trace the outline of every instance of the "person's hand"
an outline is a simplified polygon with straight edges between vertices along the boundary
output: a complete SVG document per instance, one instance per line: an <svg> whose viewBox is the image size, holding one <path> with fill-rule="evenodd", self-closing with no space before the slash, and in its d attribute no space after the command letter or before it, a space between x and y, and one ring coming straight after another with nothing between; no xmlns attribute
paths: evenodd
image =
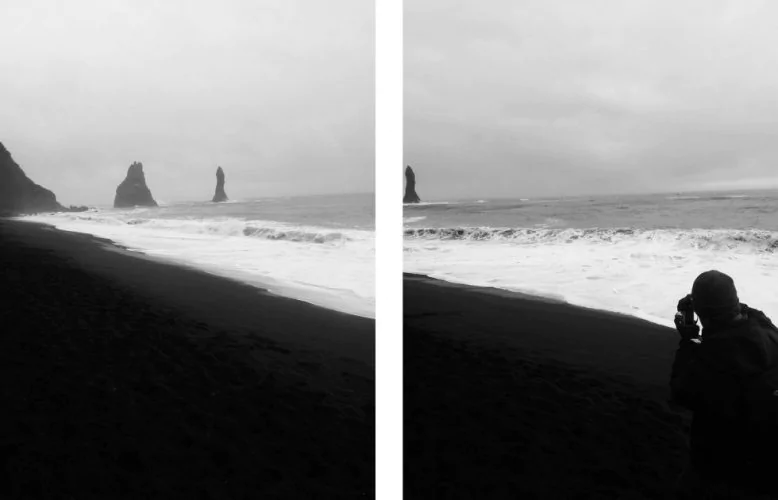
<svg viewBox="0 0 778 500"><path fill-rule="evenodd" d="M679 334L683 340L691 340L699 337L699 333L700 329L696 321L694 324L686 324L682 313L678 313L675 318L675 325L677 330Z"/></svg>
<svg viewBox="0 0 778 500"><path fill-rule="evenodd" d="M690 340L699 336L700 329L696 320L691 324L686 323L684 312L692 310L692 299L690 295L687 295L679 300L677 307L678 312L676 314L674 320L676 328L683 340Z"/></svg>

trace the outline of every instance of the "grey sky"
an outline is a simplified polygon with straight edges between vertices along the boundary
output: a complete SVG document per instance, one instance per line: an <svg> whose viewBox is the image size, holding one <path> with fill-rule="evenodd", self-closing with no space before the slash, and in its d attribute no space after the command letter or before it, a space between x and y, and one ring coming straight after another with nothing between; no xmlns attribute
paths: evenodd
<svg viewBox="0 0 778 500"><path fill-rule="evenodd" d="M234 199L262 196L357 192L372 192L374 176L374 5L370 0L235 0L207 1L4 0L0 5L0 94L0 139L32 179L55 192L62 203L110 204L132 161L142 161L152 195L163 201L211 199L217 164L225 168L227 194Z"/></svg>
<svg viewBox="0 0 778 500"><path fill-rule="evenodd" d="M414 166L421 198L556 195L778 187L778 2L741 0L621 1L416 0L405 4L405 162Z"/></svg>

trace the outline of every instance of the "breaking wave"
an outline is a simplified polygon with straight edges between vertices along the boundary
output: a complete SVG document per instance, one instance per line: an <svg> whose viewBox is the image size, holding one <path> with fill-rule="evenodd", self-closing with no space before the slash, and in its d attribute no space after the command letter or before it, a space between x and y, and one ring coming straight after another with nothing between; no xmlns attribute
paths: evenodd
<svg viewBox="0 0 778 500"><path fill-rule="evenodd" d="M403 206L409 208L413 208L432 207L450 205L458 205L455 202L443 201L426 202L422 201L423 202L411 203L403 203Z"/></svg>
<svg viewBox="0 0 778 500"><path fill-rule="evenodd" d="M735 277L741 300L771 313L778 310L778 292L774 285L778 275L778 232L753 229L682 229L592 228L588 229L530 228L405 228L404 255L405 270L457 283L493 287L548 297L561 297L569 303L636 316L660 324L671 326L677 299L689 292L691 284L699 273L711 269L718 269Z"/></svg>
<svg viewBox="0 0 778 500"><path fill-rule="evenodd" d="M278 294L336 310L365 317L375 317L374 261L375 240L374 231L338 226L332 227L310 226L266 220L249 219L253 214L247 213L246 218L236 217L188 215L166 218L156 216L143 218L151 211L134 210L126 211L108 210L104 212L63 213L22 217L28 221L50 224L62 230L86 233L111 240L130 250L165 259L254 285Z"/></svg>
<svg viewBox="0 0 778 500"><path fill-rule="evenodd" d="M139 226L144 228L180 232L179 233L230 236L241 236L271 240L280 240L305 243L331 244L348 242L352 239L343 232L331 230L324 228L289 226L271 221L247 221L235 218L209 219L179 219L125 218L117 216L69 215L68 217L72 222L93 223L117 226Z"/></svg>
<svg viewBox="0 0 778 500"><path fill-rule="evenodd" d="M406 228L404 232L405 238L411 240L452 240L482 242L494 241L506 243L532 245L570 243L576 242L581 243L668 243L687 246L699 250L718 250L739 251L747 253L775 253L778 249L778 232L754 229L693 229L689 230L673 229L601 228L577 229L453 227L455 228Z"/></svg>

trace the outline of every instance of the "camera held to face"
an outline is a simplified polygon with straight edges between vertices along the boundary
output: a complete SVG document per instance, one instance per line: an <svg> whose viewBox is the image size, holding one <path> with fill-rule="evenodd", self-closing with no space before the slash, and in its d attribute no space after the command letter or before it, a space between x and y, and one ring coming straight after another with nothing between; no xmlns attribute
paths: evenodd
<svg viewBox="0 0 778 500"><path fill-rule="evenodd" d="M675 317L676 324L687 326L695 325L696 323L694 315L694 308L691 294L689 294L679 300Z"/></svg>

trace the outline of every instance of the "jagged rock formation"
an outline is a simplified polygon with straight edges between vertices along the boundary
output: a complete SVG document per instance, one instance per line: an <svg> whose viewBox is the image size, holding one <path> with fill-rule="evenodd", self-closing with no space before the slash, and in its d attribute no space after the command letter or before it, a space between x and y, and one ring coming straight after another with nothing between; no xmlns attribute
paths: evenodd
<svg viewBox="0 0 778 500"><path fill-rule="evenodd" d="M220 202L227 201L228 198L224 189L225 177L223 170L219 165L216 172L217 183L214 196L212 200L214 202Z"/></svg>
<svg viewBox="0 0 778 500"><path fill-rule="evenodd" d="M0 142L0 214L11 215L63 210L62 206L58 203L53 192L35 183L27 177L21 168L13 159L9 151Z"/></svg>
<svg viewBox="0 0 778 500"><path fill-rule="evenodd" d="M410 166L407 166L405 171L406 181L406 187L404 196L403 203L418 203L421 201L418 195L415 190L415 175L413 171Z"/></svg>
<svg viewBox="0 0 778 500"><path fill-rule="evenodd" d="M114 205L115 208L126 208L138 206L158 206L146 184L142 163L138 162L133 162L129 168L125 180L117 187Z"/></svg>

